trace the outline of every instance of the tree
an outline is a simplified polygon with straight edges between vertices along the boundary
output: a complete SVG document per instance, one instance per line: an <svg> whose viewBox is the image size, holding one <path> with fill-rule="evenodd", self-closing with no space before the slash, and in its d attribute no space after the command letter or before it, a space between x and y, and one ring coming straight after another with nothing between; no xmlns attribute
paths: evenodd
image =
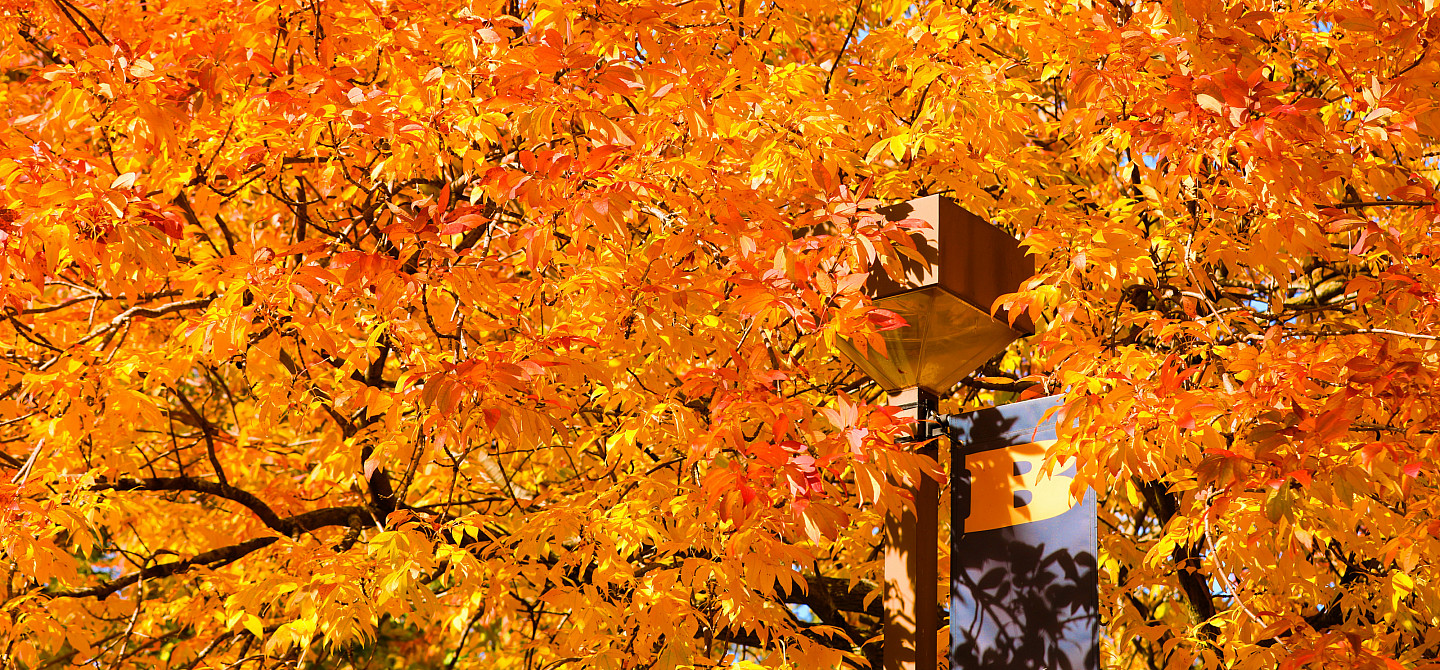
<svg viewBox="0 0 1440 670"><path fill-rule="evenodd" d="M0 337L0 507L4 512L0 658L14 667L661 667L718 665L736 653L802 668L876 662L876 529L910 484L944 469L894 437L903 429L869 382L833 354L836 337L868 341L899 322L860 295L864 254L902 255L906 229L872 214L878 204L939 192L1024 238L1041 271L1002 302L1030 313L1041 329L954 390L941 409L951 412L1046 392L1065 393L1071 431L1054 456L1077 461L1103 502L1102 603L1110 667L1432 667L1440 650L1436 502L1436 154L1439 22L1428 2L857 2L617 2L0 0L6 126L0 129Z"/></svg>

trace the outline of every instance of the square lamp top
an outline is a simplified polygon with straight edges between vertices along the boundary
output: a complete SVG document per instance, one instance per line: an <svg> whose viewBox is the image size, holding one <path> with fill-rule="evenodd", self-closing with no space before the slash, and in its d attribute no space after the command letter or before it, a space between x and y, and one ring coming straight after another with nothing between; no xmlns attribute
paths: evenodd
<svg viewBox="0 0 1440 670"><path fill-rule="evenodd" d="M866 290L876 305L894 311L905 319L908 326L880 333L887 349L884 356L872 349L862 354L851 342L841 340L840 351L888 391L917 386L941 395L1024 333L1034 332L1027 315L1017 313L1014 327L1007 326L1009 317L1003 309L992 318L989 308L1000 295L1014 292L1033 275L1035 265L1012 236L962 208L948 197L935 195L919 198L881 210L891 220L922 219L931 225L910 234L925 263L902 255L903 278L895 279L881 267L878 259L872 259Z"/></svg>

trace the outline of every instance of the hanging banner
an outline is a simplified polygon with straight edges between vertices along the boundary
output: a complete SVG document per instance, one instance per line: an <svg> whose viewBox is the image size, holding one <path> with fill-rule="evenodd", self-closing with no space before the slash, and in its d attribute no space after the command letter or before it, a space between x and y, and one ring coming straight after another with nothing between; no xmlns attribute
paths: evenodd
<svg viewBox="0 0 1440 670"><path fill-rule="evenodd" d="M1046 397L946 418L952 439L951 670L1099 670L1096 500L1092 490L1079 501L1069 494L1075 463L1046 477L1039 475L1047 447L1055 442L1055 415L1046 413L1061 406L1061 397Z"/></svg>

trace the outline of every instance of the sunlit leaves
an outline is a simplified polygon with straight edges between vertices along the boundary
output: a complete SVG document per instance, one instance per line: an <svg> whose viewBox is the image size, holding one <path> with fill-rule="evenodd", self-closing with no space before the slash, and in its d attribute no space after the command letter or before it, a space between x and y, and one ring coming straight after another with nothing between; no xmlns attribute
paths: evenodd
<svg viewBox="0 0 1440 670"><path fill-rule="evenodd" d="M92 3L1 3L0 324L0 514L5 515L4 658L33 668L52 661L138 667L390 659L427 667L670 666L724 662L731 642L752 645L768 663L821 668L874 653L875 524L904 501L902 486L942 470L893 438L901 428L860 376L832 355L836 337L879 348L877 332L900 323L862 298L862 257L904 258L906 230L872 213L886 203L939 192L1024 239L1041 272L996 304L1027 313L1043 330L985 370L975 387L1005 387L1011 375L1060 394L1080 428L1061 451L1105 500L1108 663L1128 667L1424 664L1435 648L1432 394L1436 313L1434 23L1426 4L1084 3L560 3L556 2ZM784 604L841 598L850 609L799 622ZM963 387L944 401L947 411L1016 395ZM111 599L54 597L132 577Z"/></svg>

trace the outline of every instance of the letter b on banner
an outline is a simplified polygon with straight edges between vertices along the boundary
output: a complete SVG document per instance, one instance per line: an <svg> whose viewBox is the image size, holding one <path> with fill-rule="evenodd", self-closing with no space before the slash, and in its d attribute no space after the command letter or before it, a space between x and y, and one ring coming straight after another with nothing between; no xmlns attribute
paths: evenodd
<svg viewBox="0 0 1440 670"><path fill-rule="evenodd" d="M1071 496L1070 487L1073 478L1064 474L1056 473L1044 477L1040 473L1046 450L1056 440L1043 440L965 455L965 467L970 473L970 509L963 526L965 532L977 532L1054 518L1070 510L1079 502Z"/></svg>

